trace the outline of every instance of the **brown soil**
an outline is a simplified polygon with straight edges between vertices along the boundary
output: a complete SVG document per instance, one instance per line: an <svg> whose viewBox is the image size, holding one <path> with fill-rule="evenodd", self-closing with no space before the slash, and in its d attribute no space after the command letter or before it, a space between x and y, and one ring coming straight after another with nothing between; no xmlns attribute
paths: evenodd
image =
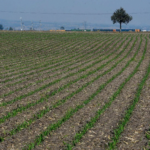
<svg viewBox="0 0 150 150"><path fill-rule="evenodd" d="M130 121L127 125L125 129L123 134L121 136L120 141L117 146L117 147L119 150L126 149L131 149L140 150L146 148L150 149L149 142L145 135L149 130L150 128L150 93L149 95L150 88L150 78L149 78L146 83L145 87L144 87L142 92L141 95L140 100L135 109L131 118L130 117Z"/></svg>
<svg viewBox="0 0 150 150"><path fill-rule="evenodd" d="M19 72L21 71L19 70L24 71L25 71L29 69L33 68L33 64L31 62L30 64L26 66L29 68L23 69L19 69L21 70L17 69L20 71L17 71L13 72L13 74ZM9 79L20 76L20 74L18 75L12 75L11 77L7 77L1 80L0 81L6 81L4 80ZM44 63L52 59L54 62L55 60L50 57L52 56L49 57L44 59ZM74 46L79 45L76 43L72 43L72 45L70 44L65 46L69 47L67 46L69 46L70 49L73 45ZM10 73L8 73L4 72L4 77L7 75L11 75L11 71L10 69ZM36 71L33 70L31 71L26 72L28 73L25 72L24 74L28 75L29 73L34 72ZM59 50L61 47L60 46L56 49L54 50ZM44 68L39 68L41 69L37 69L35 70L40 70ZM56 60L59 58L55 58ZM31 66L29 65L32 64ZM41 65L40 63L39 65ZM51 66L53 66L52 64ZM34 62L34 59L33 60Z"/></svg>
<svg viewBox="0 0 150 150"><path fill-rule="evenodd" d="M51 124L55 123L64 116L67 111L71 108L74 108L85 100L97 90L99 86L104 83L114 75L119 72L134 55L139 45L140 37L138 37L138 40L129 56L119 64L113 70L97 80L80 92L55 109L53 109L42 117L33 122L29 127L22 130L10 137L7 133L21 123L33 117L34 115L47 106L50 107L58 101L63 99L71 93L75 91L81 86L95 78L97 75L101 74L112 67L116 62L125 56L133 44L135 36L133 40L128 46L123 54L99 71L84 79L78 81L55 95L50 97L48 100L22 112L0 124L0 136L6 136L5 140L0 143L0 149L5 150L13 148L16 150L20 150L27 144L34 141L35 137L47 128ZM102 149L106 149L108 142L110 142L113 135L113 130L117 127L118 123L123 117L126 110L134 98L137 87L144 75L149 62L150 55L150 51L147 51L145 58L138 71L125 86L120 94L111 105L100 117L98 121L83 137L74 149L97 150ZM80 131L83 127L95 114L97 110L103 107L106 102L108 102L112 94L117 90L119 86L128 76L134 69L143 54L145 43L144 33L143 36L143 40L141 48L138 54L134 60L124 72L110 83L88 104L76 113L58 129L50 133L39 146L36 146L35 150L44 150L53 149L51 150L65 149L64 142L70 143L73 139L76 133ZM150 106L149 99L149 86L150 78L146 84L141 94L141 98L132 115L129 122L121 136L120 141L117 145L117 149L126 149L127 145L129 149L134 149L136 143L136 149L143 148L148 141L145 137L145 133L150 126L149 123L150 119L149 115L150 111L146 106ZM48 94L71 81L83 75L84 75L100 66L116 56L124 47L130 39L130 37L117 52L107 59L98 64L97 64L83 72L63 80L43 90L5 107L1 107L0 112L0 117L17 108L30 102L33 102ZM28 88L10 95L0 100L0 102L9 101L16 97L34 90L50 82L63 77L72 72L78 72L78 70L96 61L94 57L98 56L97 53L88 60L93 59L90 63L83 65L79 68L49 79L39 84L31 86ZM9 88L4 88L2 93L7 93L10 89L10 91L32 82L38 81L38 80L49 76L48 74L44 75L47 71L42 73L45 73L38 78L33 75L32 81L28 81ZM110 54L119 46L122 41L119 41L115 47L111 50L110 50L114 45L109 46L106 50L104 45L100 50L105 48L104 54L108 50ZM90 50L91 45L82 50L81 54ZM89 35L91 34L93 42L97 43L95 38L94 40L94 33L85 34ZM77 64L72 65L71 67L76 66L86 61L85 58ZM150 42L148 39L148 45L147 50L150 48ZM98 48L102 43L93 48L92 50ZM53 41L57 40L55 33ZM61 72L67 69L67 68L57 71ZM110 34L112 37L118 34ZM107 54L98 59L104 58ZM67 43L73 43L73 40ZM110 39L106 44L112 41ZM52 75L58 73L56 72L51 74ZM95 36L99 35L95 32ZM80 52L80 48L76 51ZM107 33L102 36L108 35ZM135 144L132 143L136 140Z"/></svg>
<svg viewBox="0 0 150 150"><path fill-rule="evenodd" d="M137 63L135 61L135 63L130 65L126 70L126 71L121 74L121 76L120 76L113 81L99 94L85 107L77 113L68 121L61 126L56 132L52 132L51 137L46 138L46 139L41 146L36 149L46 149L46 147L60 149L65 146L64 145L63 142L67 142L68 143L74 137L75 133L79 132L85 124L89 121L90 121L90 118L93 117L98 109L102 108L103 105L107 102L108 102L109 98L116 90L119 86L124 80L131 72L133 70ZM97 139L99 139L98 143L100 144L100 141L104 141L99 137L104 135L100 132L103 132L104 133L108 131L104 129L104 127L101 128L103 129L96 129L99 128L99 124L95 126L96 130L91 130L93 131L91 134L93 135L89 137L88 134L85 139L85 141L83 137L83 142L82 142L82 139L81 142L82 143L84 143L82 147L82 144L74 148L75 149L79 147L82 149L87 148L92 149L90 150L97 148L102 148L102 146L100 147L92 147L93 145L92 140ZM112 111L108 110L106 110L107 112L106 114L102 114L104 115L105 123L108 124L108 119L111 120L109 119L111 118L106 116L109 112L109 116L112 114ZM113 73L115 74L120 71L119 66L118 67L116 72L116 70L112 70L114 71ZM122 68L124 63L125 66L125 62L122 62L122 64L120 64L120 68ZM104 121L100 119L100 123L102 124L103 122ZM49 146L52 144L52 142L54 147ZM95 136L93 132L97 133ZM112 119L111 119L112 122L114 120ZM130 56L129 60L131 58ZM91 131L90 129L89 133ZM97 134L98 137L96 137ZM141 55L140 53L139 56ZM113 107L114 109L114 104ZM106 120L107 118L107 122ZM55 143L55 147L54 145Z"/></svg>
<svg viewBox="0 0 150 150"><path fill-rule="evenodd" d="M13 88L14 89L17 85L17 88L21 86L22 87L21 85L25 83L26 84L28 84L29 81L33 81L32 82L35 80L33 79L38 77L38 80L40 80L39 77L40 75L43 79L45 74L46 73L52 71L50 70L55 70L53 69L52 69L40 72L41 73L36 73L36 72L37 71L42 69L38 69L38 70L33 71L35 72L35 73L35 74L27 76L27 77L17 79L17 80L12 81L5 83L7 84L3 83L4 88L3 92L4 90L6 93L7 89L6 91L7 88L9 92L11 90L13 90L9 88ZM5 85L12 84L18 81L23 80L23 79L27 80L22 83L18 85L18 83L15 87L15 84L13 87L5 88ZM86 53L90 50L87 50L91 48L90 47L94 46L92 45L88 47L87 45L87 47L85 46L82 48L86 47L87 48L83 51L82 52L82 53ZM101 45L100 43L99 45L94 48L93 50L97 48L97 47ZM74 61L75 61L75 58L79 56L77 56L73 59L71 60ZM59 67L55 67L55 69L60 68L60 65ZM61 68L63 66L64 66L62 62ZM28 79L28 78L34 78L29 80ZM51 77L53 74L55 73L51 73ZM54 65L50 65L52 66L56 65L55 63ZM1 90L2 94L5 94L2 92ZM59 72L62 70L57 71ZM81 53L80 50L79 53ZM55 75L57 73L56 71ZM57 64L59 64L58 62ZM45 68L41 68L43 69Z"/></svg>
<svg viewBox="0 0 150 150"><path fill-rule="evenodd" d="M22 122L25 119L27 119L37 112L42 109L46 106L51 106L54 102L55 104L58 100L62 99L69 94L74 91L78 89L79 87L88 82L98 75L98 74L102 73L110 68L111 68L111 67L118 59L117 60L113 62L110 66L106 66L106 68L105 68L101 71L98 72L93 75L90 76L84 80L81 80L77 82L77 83L73 85L68 88L67 88L61 92L50 98L49 97L49 101L45 103L45 102L41 104L41 103L37 105L36 106L36 107L30 109L26 112L23 114L24 118L23 116L22 118L22 114L20 114L6 122L7 123L9 122L11 124L10 127L12 127L12 122L13 123L17 122L18 123ZM104 82L103 79L107 80L106 79L108 78L105 77L100 81ZM5 128L7 131L8 129L7 127L7 129ZM118 68L115 69L118 70ZM6 125L1 125L4 126ZM121 55L120 57L122 57ZM132 46L132 43L131 44ZM82 93L81 94L82 96ZM10 110L10 107L9 108Z"/></svg>
<svg viewBox="0 0 150 150"><path fill-rule="evenodd" d="M67 110L67 108L69 108L74 106L75 107L75 105L81 103L82 101L81 101L81 98L83 98L83 101L85 99L85 94L84 97L83 96L84 91L82 93L79 93L79 95L78 96L79 98L75 98L74 97L70 100L65 105L62 106L62 108L60 108L61 110ZM100 83L103 83L108 80L109 78L112 77L112 75L119 71L119 70L121 70L121 68L123 67L123 65L125 65L124 62L121 64L114 70L109 74L108 75L101 78L99 81L95 82L92 84L92 87L94 86L94 87L99 86ZM52 112L50 113L51 115L48 114L48 115L45 116L50 116L51 118L55 118L54 121L57 121L60 117L62 117L63 114L65 113L65 111L60 111L58 109L54 110L54 113L53 113ZM88 90L87 94L92 94L96 90L95 88L93 90L90 90L91 89L91 86L86 88L85 91ZM42 130L43 130L43 124L41 124L41 128L39 129L38 128L35 128L35 130L37 134ZM47 123L45 124L45 121L44 120L46 119L44 116L45 119L43 120L43 117L42 120L43 120L42 122L44 123L44 126L46 126L46 124L48 125L50 122L46 121ZM24 137L25 137L25 134L28 134L28 132L25 131L22 131L23 133L20 132L20 134L24 134ZM32 130L33 132L29 134L32 134L34 138L37 135L34 133L34 136L33 133L34 131ZM79 82L80 84L77 84L77 87L80 85L81 86L81 82ZM130 48L132 46L132 43L130 44ZM33 124L33 127L35 127L35 125ZM53 115L56 116L56 117L53 117ZM75 86L72 89L75 88ZM58 116L59 118L56 118ZM36 123L36 124L39 124L39 123ZM27 135L27 138L29 135ZM21 141L18 142L21 143ZM120 50L122 50L121 48ZM49 121L51 121L50 119ZM70 87L69 90L70 90ZM82 97L81 97L82 94ZM72 102L75 101L75 102ZM93 90L95 90L93 91ZM66 108L66 107L68 107ZM58 114L58 113L60 113ZM56 119L58 119L56 120ZM24 141L24 140L22 142ZM118 53L119 53L119 52ZM110 68L110 67L109 67ZM88 82L88 81L87 81ZM85 83L85 82L84 82ZM89 90L90 90L90 91ZM65 92L66 93L66 92ZM60 94L59 94L60 95ZM20 117L19 117L20 118ZM48 117L49 118L49 117ZM40 119L41 120L41 119ZM13 121L14 122L14 121ZM41 121L40 121L41 122ZM44 122L43 121L44 121ZM38 127L38 126L37 126ZM31 127L32 128L32 127ZM21 140L21 139L20 140ZM31 139L30 140L31 140Z"/></svg>
<svg viewBox="0 0 150 150"><path fill-rule="evenodd" d="M69 77L68 78L61 81L37 93L22 99L21 101L18 101L13 104L7 106L7 108L1 108L0 113L1 113L0 116L5 115L7 112L12 110L18 107L18 106L25 105L29 102L33 102L41 98L41 95L42 97L44 93L50 89L52 90L52 91L57 89L63 85L68 83L68 82L73 80L76 79L82 75L86 74L90 71L91 71L99 66L103 64L114 57L115 56L111 56L109 59L102 61L102 63L94 65L91 70L91 68L90 68L83 72L78 75L73 76ZM43 85L44 85L55 80L63 77L67 75L68 73L64 74L63 74L59 76L53 78L49 80L44 81L44 82L39 84L36 86L32 86L28 89L25 89L19 92L21 96L22 92L23 93L25 94L29 92L30 91L32 91L42 86ZM92 62L86 64L81 66L81 67L76 69L72 71L69 71L69 73L78 72L79 69L81 69L90 64L92 64ZM2 101L9 101L13 98L10 96L8 97L7 97ZM58 93L59 95L61 94L59 93ZM118 51L117 53L119 53ZM63 91L62 93L64 93ZM65 94L67 94L66 92Z"/></svg>

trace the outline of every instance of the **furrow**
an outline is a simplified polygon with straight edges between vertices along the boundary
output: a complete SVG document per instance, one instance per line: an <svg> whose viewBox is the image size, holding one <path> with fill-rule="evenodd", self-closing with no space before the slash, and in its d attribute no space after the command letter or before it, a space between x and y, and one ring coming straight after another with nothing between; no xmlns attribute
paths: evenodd
<svg viewBox="0 0 150 150"><path fill-rule="evenodd" d="M85 54L77 57L79 58L76 58L77 62L74 61L73 63L69 64L67 64L67 65L60 68L58 68L54 69L54 71L46 72L44 72L44 75L42 74L41 78L39 73L37 80L36 78L36 80L33 78L28 77L28 81L24 87L18 88L19 87L20 87L18 84L17 88L19 89L15 89L15 86L12 86L14 87L12 88L16 90L12 90L10 88L7 90L11 92L7 93L6 93L1 96L1 97L5 98L4 97L9 95L16 91L23 90L21 89L27 88L31 85L36 85L44 81L49 79L50 78L57 76L58 76L67 72L70 70L72 70L78 68L83 65L85 64L89 64L87 63L93 60L90 60L91 56L93 59L98 59L99 57L104 55L105 54L101 54L98 50L99 48L103 46L102 44L101 46L95 49L95 48L91 51L88 53L92 55L88 56L87 54ZM1 91L1 93L6 92L7 92L6 88L5 90ZM49 73L51 73L51 76L48 76ZM66 69L65 71L60 69ZM58 69L58 73L56 72L55 71L57 71ZM55 73L53 76L53 72ZM67 69L65 68L70 67ZM15 93L14 93L15 95L17 94ZM82 62L81 60L82 57ZM85 59L86 61L83 60ZM70 66L72 65L73 67ZM102 49L101 51L103 51ZM105 51L106 53L106 50ZM100 54L102 55L99 55ZM85 57L87 58L84 58Z"/></svg>
<svg viewBox="0 0 150 150"><path fill-rule="evenodd" d="M66 95L65 100L63 97L62 104L66 101L66 100L72 97L76 94L80 92L85 88L94 82L96 82L96 80L99 80L97 79L103 76L109 72L117 66L119 62L123 61L123 59L124 59L128 56L132 49L130 49L128 53L121 59L116 63L115 61L111 63L114 64L113 67L109 68L111 67L106 67L103 71L103 73L97 76L97 73L92 76L94 77L90 76L84 83L83 81L82 84L85 83L84 85L80 86L82 85L79 86L80 83L81 85L81 82L79 81L80 82L76 84L76 89L73 85L72 89L75 89L77 90L72 92L72 90L70 90L70 88L65 91L66 94L67 92L68 91L73 93L70 93L67 97ZM51 107L52 103L50 102L45 105L45 104L42 106L40 105L37 107L37 111L38 111L36 116L34 117L36 118L31 118L25 125L25 121L23 124L19 125L18 124L18 129L15 129L11 131L11 134L14 134L18 130L19 132L20 128L26 127L34 121L38 117L40 112L41 112L40 118L41 117L44 115L43 112L46 113L48 113L46 109L45 110L44 112L43 108L45 108L45 106ZM21 120L21 116L16 116L17 120L18 118L17 125L19 122L23 122L23 117ZM55 107L53 108L60 106L58 105L62 105L61 104L60 102L56 103L56 100L54 101L54 105ZM30 117L29 116L29 115L25 113L24 116ZM42 108L39 112L39 106ZM81 86L81 88L78 89L78 85L79 87ZM8 128L6 129L5 127L5 130L8 130ZM32 114L31 110L30 113L31 114ZM82 94L81 92L80 96ZM66 104L67 106L69 105L67 104ZM117 61L117 56L116 59ZM103 78L102 81L104 80ZM120 56L119 54L118 56ZM56 98L57 98L56 96L55 100ZM78 97L77 99L79 99ZM5 126L4 124L3 126ZM125 49L124 50L125 52ZM95 77L97 78L94 78ZM94 80L91 80L92 79ZM34 112L35 114L35 111ZM10 124L10 121L9 122ZM12 124L11 125L12 127Z"/></svg>
<svg viewBox="0 0 150 150"><path fill-rule="evenodd" d="M64 61L62 65L62 63L55 64L57 65L51 66L49 68L49 66L45 68L41 69L38 71L36 69L36 75L34 72L29 74L27 79L26 78L24 79L19 78L17 82L16 80L11 83L6 84L5 86L9 86L10 88L10 86L15 85L19 83L21 83L27 80L28 79L28 80L32 78L32 76L35 77L33 76L38 76L38 73L42 73L41 74L46 72L43 71L48 71L46 70L56 68L60 66L61 66L66 63L66 64L71 61L74 61L72 59L76 60L74 59L80 59L80 56L79 57L77 53L76 53L66 61L65 59L65 63ZM86 56L84 55L88 54L88 51L83 55L80 55L82 56ZM92 48L95 46L90 47ZM104 45L104 44L105 43L101 44ZM95 47L97 45L96 43Z"/></svg>
<svg viewBox="0 0 150 150"><path fill-rule="evenodd" d="M89 69L93 66L104 60L105 60L111 56L112 55L114 54L112 53L108 55L102 59L99 60L94 62L94 63L91 64L79 70L77 71L79 72L76 72L68 74L65 76L61 78L59 78L56 80L54 80L54 81L42 86L42 87L39 88L35 90L21 96L16 98L13 100L6 102L2 103L1 106L5 106L9 104L11 104L19 100L21 100L21 99L31 95L35 96L32 94L39 92L37 91L42 91L40 90L45 89L54 84L56 83L60 84L59 83L62 79L63 81L64 82L63 78L64 79L65 79L69 77L73 78L71 77L77 74L81 73L88 69ZM37 97L37 94L36 95Z"/></svg>
<svg viewBox="0 0 150 150"><path fill-rule="evenodd" d="M112 80L116 77L114 77L110 80L108 81L111 82L111 80ZM103 88L103 87L105 84L100 87ZM122 69L122 71L123 71L123 70ZM91 97L90 96L90 98L91 98Z"/></svg>
<svg viewBox="0 0 150 150"><path fill-rule="evenodd" d="M82 130L78 130L82 133L76 134L75 138L72 143L76 144L77 142L76 148L81 147L79 148L85 149L86 145L91 149L107 149L108 147L108 140L109 142L111 137L110 134L111 132L114 127L118 122L121 117L122 117L122 113L125 111L127 106L130 105L131 102L133 97L136 90L136 85L137 87L139 83L138 79L135 83L135 79L137 78L142 79L143 76L145 72L148 62L146 59L145 62L140 61L137 66L139 66L139 63L142 62L139 68L140 70L137 74L137 70L138 71L136 67L134 70L125 80L119 87L117 91L109 98L110 100L110 105L108 101L109 106L103 114L101 108L96 115L88 121L88 123L82 127ZM82 136L83 136L83 138L80 143L78 143ZM147 52L147 56L149 57L150 53ZM86 136L84 137L83 135L87 132ZM99 118L99 115L101 115L101 118ZM96 123L96 126L94 126L94 123ZM139 53L139 57L141 54L142 53ZM141 61L143 58L142 56ZM113 119L109 119L112 118L113 116ZM130 82L127 81L131 80L130 81ZM127 85L124 84L128 83L127 84ZM125 87L125 88L122 87L126 86ZM132 87L131 89L129 88ZM121 93L120 95L118 94ZM118 97L116 96L119 95ZM111 103L112 100L112 105Z"/></svg>

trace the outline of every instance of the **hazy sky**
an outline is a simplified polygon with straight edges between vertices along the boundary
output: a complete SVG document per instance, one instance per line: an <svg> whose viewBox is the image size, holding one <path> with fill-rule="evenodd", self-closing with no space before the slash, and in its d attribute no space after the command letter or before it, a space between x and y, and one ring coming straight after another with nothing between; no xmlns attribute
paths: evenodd
<svg viewBox="0 0 150 150"><path fill-rule="evenodd" d="M121 7L123 7L126 11L128 13L132 16L133 16L133 20L129 23L135 25L148 25L150 24L150 0L0 0L0 19L15 20L19 20L21 16L24 21L38 21L40 20L44 22L81 22L85 21L88 23L97 23L112 24L112 21L110 20L111 14L95 15L76 15L66 14L68 15L62 14L40 14L43 13L96 13L112 13L117 9ZM26 12L28 13L19 13L21 12ZM35 12L37 13L30 13L28 12ZM8 13L7 11L13 11ZM137 14L131 14L133 13L139 13ZM6 11L7 12L2 12L2 11ZM145 13L145 12L149 12L149 13Z"/></svg>

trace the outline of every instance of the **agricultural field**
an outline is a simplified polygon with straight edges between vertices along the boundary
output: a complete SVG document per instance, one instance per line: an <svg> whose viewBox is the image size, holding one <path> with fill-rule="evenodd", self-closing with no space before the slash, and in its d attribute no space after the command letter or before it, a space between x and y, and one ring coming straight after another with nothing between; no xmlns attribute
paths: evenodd
<svg viewBox="0 0 150 150"><path fill-rule="evenodd" d="M120 34L116 33L79 33L75 32L71 33L29 32L0 32L0 126L0 150L104 150L108 149L111 150L115 149L120 150L146 150L150 149L150 33L124 33Z"/></svg>

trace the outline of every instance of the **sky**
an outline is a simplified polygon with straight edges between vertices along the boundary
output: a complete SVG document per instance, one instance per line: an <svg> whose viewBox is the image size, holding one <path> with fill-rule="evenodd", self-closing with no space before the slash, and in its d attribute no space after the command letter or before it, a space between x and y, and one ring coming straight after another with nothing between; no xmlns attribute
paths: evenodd
<svg viewBox="0 0 150 150"><path fill-rule="evenodd" d="M129 24L142 26L150 24L150 0L97 0L0 0L1 1L0 6L0 19L13 20L20 20L21 16L23 21L37 21L41 20L41 22L69 22L73 23L73 22L77 23L86 21L87 25L89 23L108 24L112 25L113 24L110 18L114 11L115 11L121 7L125 9L127 13L133 17L133 19ZM138 14L133 14L133 13L137 13ZM23 12L25 13L20 13ZM30 13L33 12L35 13ZM102 15L97 15L100 14Z"/></svg>

